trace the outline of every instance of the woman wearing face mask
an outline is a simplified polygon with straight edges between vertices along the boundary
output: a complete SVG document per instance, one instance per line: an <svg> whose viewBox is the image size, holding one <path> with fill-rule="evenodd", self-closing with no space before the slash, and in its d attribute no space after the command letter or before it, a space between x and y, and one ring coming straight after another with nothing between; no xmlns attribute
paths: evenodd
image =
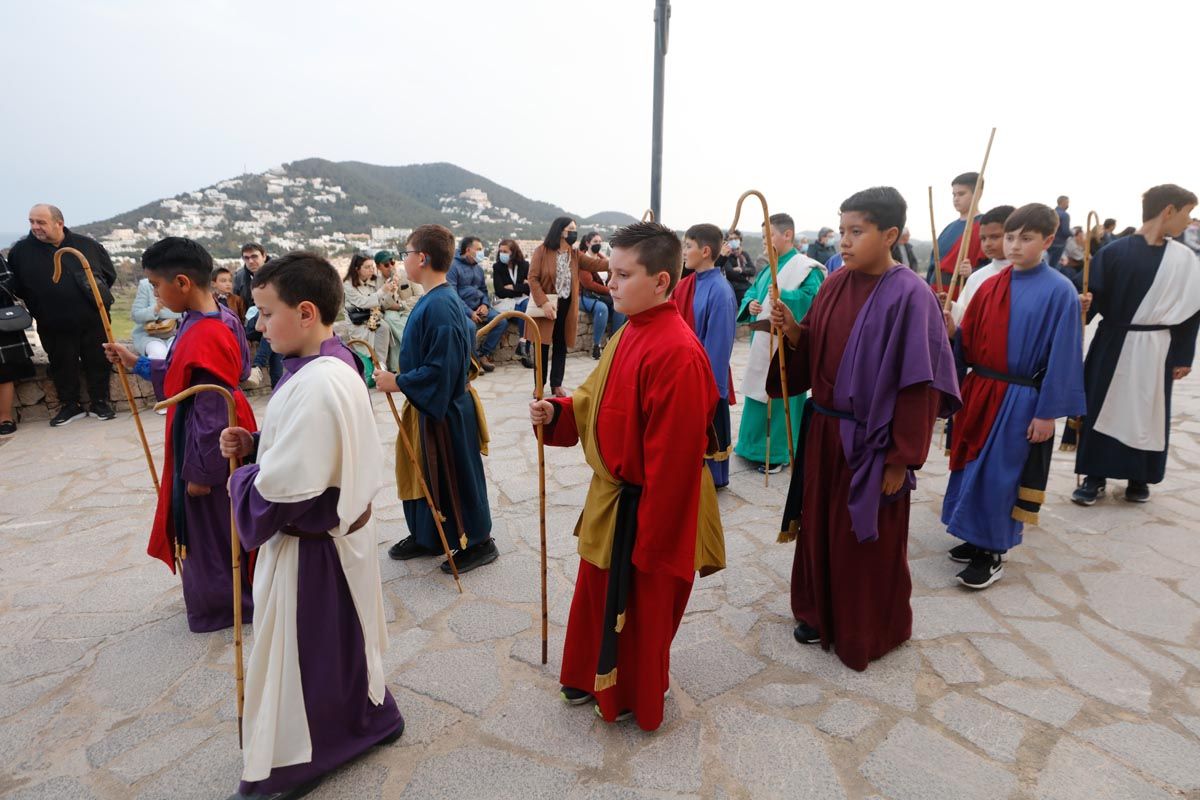
<svg viewBox="0 0 1200 800"><path fill-rule="evenodd" d="M572 218L563 216L554 220L543 242L532 254L528 277L534 312L543 342L553 342L553 354L551 359L549 343L542 346L543 364L550 358L549 383L554 396L565 397L566 393L562 386L567 350L574 345L577 334L580 288L579 271L600 272L607 271L609 261L602 256L582 253L574 247L577 237L577 224Z"/></svg>
<svg viewBox="0 0 1200 800"><path fill-rule="evenodd" d="M381 282L377 278L375 261L371 256L357 252L352 258L343 283L346 317L352 326L348 338L371 342L381 363L386 365L390 347L390 328L381 323L385 298L395 292L398 283L393 279ZM366 360L370 357L365 350L355 345L354 350Z"/></svg>
<svg viewBox="0 0 1200 800"><path fill-rule="evenodd" d="M601 344L608 329L617 330L625 321L625 316L614 309L609 288L606 282L607 274L595 274L585 270L580 272L581 306L593 319L593 339L592 358L598 360L601 356ZM580 243L580 251L596 256L600 254L602 247L602 235L596 231L590 231Z"/></svg>
<svg viewBox="0 0 1200 800"><path fill-rule="evenodd" d="M738 229L732 229L729 233L718 257L715 262L715 266L722 271L734 291L738 307L740 308L743 296L755 279L757 272L753 261L743 248L742 235Z"/></svg>
<svg viewBox="0 0 1200 800"><path fill-rule="evenodd" d="M497 257L492 266L495 302L494 307L499 311L515 310L524 312L527 308L530 292L528 280L529 264L516 241L512 239L502 239L497 246ZM525 321L517 320L519 339L516 349L516 354L524 366L532 369L534 365L530 342L525 338Z"/></svg>

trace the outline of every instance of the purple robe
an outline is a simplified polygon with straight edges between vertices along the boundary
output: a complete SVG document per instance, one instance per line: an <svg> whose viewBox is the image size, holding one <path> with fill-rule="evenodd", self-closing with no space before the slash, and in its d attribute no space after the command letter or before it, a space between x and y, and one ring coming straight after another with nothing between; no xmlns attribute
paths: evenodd
<svg viewBox="0 0 1200 800"><path fill-rule="evenodd" d="M404 721L389 690L382 705L373 705L368 696L368 675L362 627L333 540L300 540L296 615L299 667L312 748L311 762L275 768L266 780L239 784L239 792L267 794L284 791L308 782L357 757L404 727ZM338 525L337 506L341 491L333 486L314 499L293 503L274 503L263 499L254 485L260 467L250 464L236 471L231 482L238 531L245 549L259 548L287 523L310 532L328 531ZM337 357L361 372L356 358L336 337L323 342L320 355ZM315 357L284 359L285 373L275 391Z"/></svg>

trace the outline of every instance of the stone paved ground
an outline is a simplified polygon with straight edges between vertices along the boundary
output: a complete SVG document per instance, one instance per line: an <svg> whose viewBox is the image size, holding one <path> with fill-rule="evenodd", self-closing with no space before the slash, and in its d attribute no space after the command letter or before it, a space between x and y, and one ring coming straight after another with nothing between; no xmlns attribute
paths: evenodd
<svg viewBox="0 0 1200 800"><path fill-rule="evenodd" d="M494 440L487 466L501 560L464 578L464 597L428 562L390 563L382 548L405 533L400 506L384 491L377 504L385 539L380 548L390 620L389 682L409 723L403 741L337 772L312 798L749 798L1200 798L1200 473L1200 400L1195 379L1183 383L1176 395L1174 446L1168 480L1145 507L1110 499L1090 511L1070 505L1071 460L1058 453L1042 524L1010 558L1005 580L985 593L969 593L954 584L948 537L936 520L947 473L945 458L932 456L913 504L910 555L914 581L915 639L861 674L846 670L832 655L793 643L788 601L791 548L773 543L787 475L775 478L768 489L738 462L731 489L721 495L730 567L698 583L675 644L665 724L654 734L598 721L588 708L566 708L556 697L556 671L577 557L569 535L590 478L579 451L548 450L552 664L538 665L536 445L524 421L528 373L512 365L480 381ZM81 421L60 432L33 422L0 449L0 792L11 798L223 798L238 778L230 634L190 635L175 579L143 552L154 499L128 416L114 422ZM375 398L380 433L390 449L395 432L385 403ZM586 357L569 360L568 385L578 382L594 363ZM156 447L162 444L161 418L146 420Z"/></svg>

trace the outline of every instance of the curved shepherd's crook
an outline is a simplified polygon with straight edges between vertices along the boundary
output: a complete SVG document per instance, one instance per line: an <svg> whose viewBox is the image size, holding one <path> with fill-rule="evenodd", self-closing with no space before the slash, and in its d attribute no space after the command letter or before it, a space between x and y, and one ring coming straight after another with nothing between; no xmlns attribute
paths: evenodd
<svg viewBox="0 0 1200 800"><path fill-rule="evenodd" d="M751 189L743 193L738 199L733 221L728 230L736 229L739 220L743 203L747 197L754 196L760 201L764 217L763 222L764 242L770 268L772 288L771 295L772 302L781 302L778 284L778 254L771 241L770 228L770 217L767 202L763 194L757 190ZM787 443L790 462L795 461L792 420L791 416L785 355L783 351L783 330L778 330L780 345L777 351L787 432ZM766 456L767 469L764 474L764 484L769 486L770 450L771 432L770 428L771 412L771 403L768 397L767 408ZM770 349L775 350L776 329L772 326L769 332Z"/></svg>
<svg viewBox="0 0 1200 800"><path fill-rule="evenodd" d="M969 262L969 247L975 219L978 213L979 203L984 187L984 177L996 131L994 126L990 133L982 165L979 171L976 186L959 249L958 256L942 312L949 312L959 284L961 280L960 273L964 264ZM935 233L935 248L936 246L936 231Z"/></svg>
<svg viewBox="0 0 1200 800"><path fill-rule="evenodd" d="M644 223L647 222L656 222L655 214L653 209L647 209L643 214L640 221Z"/></svg>
<svg viewBox="0 0 1200 800"><path fill-rule="evenodd" d="M393 398L390 393L384 392L398 429L398 434L411 461L432 516L457 586L459 593L463 593L461 582L442 524L444 517L436 506L426 483L420 462L403 426ZM366 349L376 370L383 369L372 346L363 339L351 339L346 342L347 346L360 345Z"/></svg>
<svg viewBox="0 0 1200 800"><path fill-rule="evenodd" d="M1088 212L1086 220L1084 254L1082 274L1082 289L1081 294L1087 295L1090 276L1092 231L1100 227L1100 219L1097 212L1093 211ZM1081 311L1082 324L1086 335L1087 312ZM1093 228L1093 218L1096 222Z"/></svg>
<svg viewBox="0 0 1200 800"><path fill-rule="evenodd" d="M233 595L235 662L236 666L236 693L239 748L242 747L243 731L244 687L242 613L241 546L237 531L232 496L230 496L230 531ZM236 427L238 422L234 398L231 392L222 386L211 384L200 384L192 386L154 406L155 411L164 410L200 393L208 391L218 392L226 402L228 427ZM237 458L230 456L229 461L230 476L239 466Z"/></svg>
<svg viewBox="0 0 1200 800"><path fill-rule="evenodd" d="M61 280L63 255L68 254L75 256L79 261L92 291L94 301L98 310L108 342L116 344L109 317L89 262L83 253L73 247L64 247L55 251L53 258L54 267L53 282L57 284ZM145 432L142 425L138 411L138 407L134 397L123 365L118 361L116 366L140 439L152 480L156 495L159 491L159 480Z"/></svg>
<svg viewBox="0 0 1200 800"><path fill-rule="evenodd" d="M548 664L548 628L546 494L544 443L544 431L542 425L537 425L536 430L538 449L539 495L541 605L541 664ZM543 369L540 331L535 320L526 313L514 310L501 312L492 321L478 330L476 337L481 337L510 318L524 319L526 333L532 337L535 363L535 400L543 400Z"/></svg>

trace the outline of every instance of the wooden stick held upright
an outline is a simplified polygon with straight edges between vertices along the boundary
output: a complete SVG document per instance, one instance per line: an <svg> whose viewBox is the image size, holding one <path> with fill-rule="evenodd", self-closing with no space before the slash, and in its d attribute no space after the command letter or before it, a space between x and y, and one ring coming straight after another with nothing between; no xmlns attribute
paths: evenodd
<svg viewBox="0 0 1200 800"><path fill-rule="evenodd" d="M648 209L642 214L641 222L656 222L655 215L653 209Z"/></svg>
<svg viewBox="0 0 1200 800"><path fill-rule="evenodd" d="M1090 276L1092 231L1100 227L1100 219L1097 212L1093 211L1088 212L1086 220L1084 252L1082 275L1082 289L1081 294L1087 295ZM1082 325L1085 333L1087 324L1087 312L1081 310ZM1093 218L1096 222L1093 227Z"/></svg>
<svg viewBox="0 0 1200 800"><path fill-rule="evenodd" d="M401 422L401 418L391 393L383 392L398 428L398 434L413 466L414 471L418 478L423 495L429 507L442 545L459 592L463 593L461 582L442 524L444 517L436 506L426 483L421 465L414 448ZM359 339L352 339L346 342L347 346L362 345L367 351L376 370L384 368L378 360L375 350L367 341Z"/></svg>
<svg viewBox="0 0 1200 800"><path fill-rule="evenodd" d="M985 174L996 131L993 126L990 133L982 165L978 174L976 186L959 249L958 257L945 303L943 309L945 313L949 311L961 279L960 272L963 265L969 263L969 247L975 221L984 187Z"/></svg>
<svg viewBox="0 0 1200 800"><path fill-rule="evenodd" d="M243 660L241 553L241 545L237 531L232 498L230 497L230 536L233 595L235 662L236 668L236 697L239 749L243 743L244 677ZM191 387L155 405L155 411L164 410L200 393L210 391L218 392L226 402L228 427L237 427L238 422L234 397L228 389L214 384L199 384ZM237 457L229 457L229 471L231 476L239 466Z"/></svg>
<svg viewBox="0 0 1200 800"><path fill-rule="evenodd" d="M932 249L934 265L935 287L936 293L940 295L943 290L942 273L940 264L941 260L940 250L938 240L938 233L935 219L934 210L933 187L929 185L928 194L929 214L930 218L932 241Z"/></svg>
<svg viewBox="0 0 1200 800"><path fill-rule="evenodd" d="M64 247L55 251L53 258L54 270L52 281L57 284L61 280L62 270L62 258L66 253L75 256L81 264L86 278L92 291L94 301L100 316L108 343L116 344L107 310L89 262L83 253L73 247ZM159 491L159 478L144 429L140 419L137 403L133 395L124 367L119 362L115 365L130 408L141 443L156 495Z"/></svg>
<svg viewBox="0 0 1200 800"><path fill-rule="evenodd" d="M537 425L536 430L538 451L540 547L541 607L541 661L543 665L548 663L548 623L546 489L544 442L544 430L542 425ZM518 318L525 321L525 331L533 340L535 367L535 399L543 400L543 373L542 352L540 331L535 320L526 313L514 310L501 312L490 322L477 332L477 338L485 335L499 324L506 324L509 318Z"/></svg>
<svg viewBox="0 0 1200 800"><path fill-rule="evenodd" d="M739 220L743 203L747 197L754 196L759 200L763 211L763 222L764 242L770 270L772 289L771 296L773 302L781 302L778 284L778 255L771 240L770 231L770 217L767 202L763 194L757 190L751 189L743 193L738 199L733 221L728 230L736 229ZM783 404L786 422L789 461L794 462L795 458L792 422L785 355L783 351L783 332L772 326L770 333L770 346L773 351L777 352L783 398ZM765 475L765 484L769 485L770 428L771 402L768 398L767 409L767 471ZM778 334L779 348L775 349L775 339Z"/></svg>

